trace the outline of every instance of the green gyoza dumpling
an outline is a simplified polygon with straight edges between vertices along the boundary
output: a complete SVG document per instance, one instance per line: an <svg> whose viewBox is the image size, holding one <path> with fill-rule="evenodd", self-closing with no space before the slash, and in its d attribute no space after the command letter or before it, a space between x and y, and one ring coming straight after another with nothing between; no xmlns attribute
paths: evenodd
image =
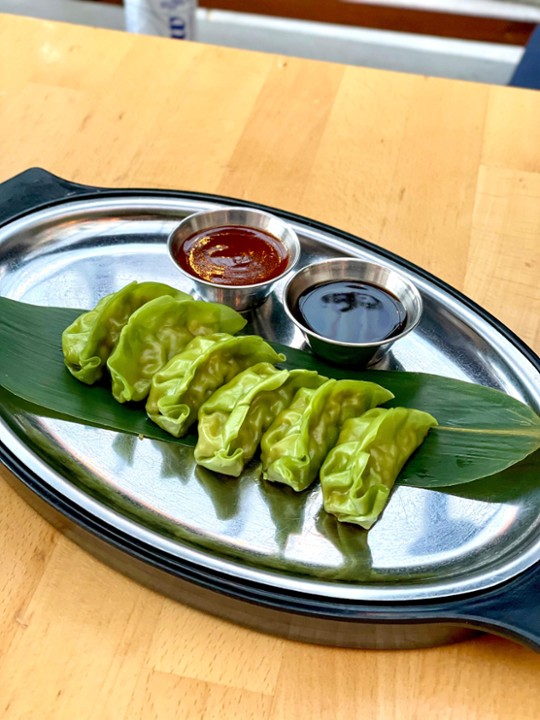
<svg viewBox="0 0 540 720"><path fill-rule="evenodd" d="M284 360L285 356L276 352L262 337L252 335L235 337L222 332L194 338L184 350L175 356L159 371L153 377L146 407L148 417L176 438L184 435L195 420L200 407L215 391L244 369L259 362L268 362L274 364Z"/></svg>
<svg viewBox="0 0 540 720"><path fill-rule="evenodd" d="M218 333L235 334L245 326L246 320L237 312L228 306L202 301L182 302L172 297L160 297L142 307L132 315L120 335L116 348L109 358L107 365L111 375L113 397L120 402L144 400L149 391L153 375L164 367L169 360L183 350L194 337Z"/></svg>
<svg viewBox="0 0 540 720"><path fill-rule="evenodd" d="M430 428L439 424L430 414L415 409L401 408L384 409L375 407L359 417L353 418L344 423L337 444L329 453L320 470L320 479L323 495L324 509L337 517L339 521L358 524L367 530L373 525L385 506L394 483L402 468L410 456L421 444Z"/></svg>
<svg viewBox="0 0 540 720"><path fill-rule="evenodd" d="M132 282L120 290L102 298L93 310L82 313L62 334L62 347L65 363L70 372L79 380L88 384L92 384L101 378L105 363L116 344L121 331L134 311L150 301L162 296L169 296L181 300L192 300L191 296L165 284L154 282Z"/></svg>
<svg viewBox="0 0 540 720"><path fill-rule="evenodd" d="M259 445L262 435L281 411L288 406L299 387L317 387L327 380L315 371L299 369L290 371L277 369L266 361L249 367L220 388L200 407L198 418L198 439L194 455L197 463L211 470L236 477L240 475L245 465L254 455Z"/></svg>
<svg viewBox="0 0 540 720"><path fill-rule="evenodd" d="M281 412L263 436L261 442L261 456L263 468L263 477L271 481L287 484L297 491L305 490L315 479L324 459L337 440L341 426L345 421L393 398L393 394L375 383L353 380L341 380L329 379L317 389L303 388L298 390L290 406Z"/></svg>

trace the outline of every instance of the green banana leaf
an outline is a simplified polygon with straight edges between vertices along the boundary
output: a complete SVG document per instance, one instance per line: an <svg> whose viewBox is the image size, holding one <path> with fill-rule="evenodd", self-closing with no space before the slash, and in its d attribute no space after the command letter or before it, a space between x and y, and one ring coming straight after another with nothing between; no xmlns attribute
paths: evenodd
<svg viewBox="0 0 540 720"><path fill-rule="evenodd" d="M328 377L359 379L380 383L396 396L387 406L413 407L431 413L439 421L439 427L432 429L421 447L405 466L398 480L399 484L425 488L447 488L496 474L506 478L505 470L540 449L540 417L528 406L496 390L439 376L407 372L368 371L358 372L334 367L319 360L309 353L271 343L278 352L284 352L287 357L284 367L314 369ZM65 368L61 347L61 332L80 314L82 310L36 306L0 297L0 387L21 399L34 414L55 416L91 425L170 442L194 446L196 438L193 433L176 440L148 419L142 405L119 404L113 398L106 382L90 387L78 382ZM540 465L537 452L534 457L536 466Z"/></svg>

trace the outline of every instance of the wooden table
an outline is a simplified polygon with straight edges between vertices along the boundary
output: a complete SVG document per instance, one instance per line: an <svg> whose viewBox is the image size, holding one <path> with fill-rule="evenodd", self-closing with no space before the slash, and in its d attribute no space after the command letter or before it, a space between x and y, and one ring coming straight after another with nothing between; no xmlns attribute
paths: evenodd
<svg viewBox="0 0 540 720"><path fill-rule="evenodd" d="M539 249L540 245L540 93L370 70L110 32L0 15L0 182L34 165L79 182L105 186L170 188L222 193L291 210L358 234L416 262L461 290L494 313L537 351L540 347ZM245 630L158 596L97 562L41 519L6 483L7 470L0 468L0 716L5 720L160 718L336 718L537 719L540 705L540 656L520 646L490 635L448 647L417 651L359 651L305 645Z"/></svg>

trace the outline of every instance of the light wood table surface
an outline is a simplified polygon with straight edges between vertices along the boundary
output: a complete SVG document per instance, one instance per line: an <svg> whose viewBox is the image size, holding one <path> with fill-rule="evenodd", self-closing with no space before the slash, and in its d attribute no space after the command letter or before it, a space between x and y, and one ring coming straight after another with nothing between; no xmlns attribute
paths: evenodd
<svg viewBox="0 0 540 720"><path fill-rule="evenodd" d="M264 203L320 220L363 237L408 258L458 288L498 317L538 352L540 348L540 93L350 67L159 39L0 15L0 182L36 165L71 180L101 186L167 188L217 193ZM7 485L8 471L0 468L0 716L5 720L68 720L140 718L270 719L367 718L490 720L539 718L540 709L540 657L522 646L488 635L459 644L420 651L362 651L313 646L259 634L214 618L157 595L99 563L50 526Z"/></svg>

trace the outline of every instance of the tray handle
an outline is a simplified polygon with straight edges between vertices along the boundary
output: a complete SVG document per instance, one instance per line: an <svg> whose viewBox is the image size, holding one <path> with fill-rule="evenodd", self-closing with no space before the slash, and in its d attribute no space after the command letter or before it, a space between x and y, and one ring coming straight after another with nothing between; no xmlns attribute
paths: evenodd
<svg viewBox="0 0 540 720"><path fill-rule="evenodd" d="M104 189L87 186L65 180L43 169L36 167L27 170L0 184L0 225L39 207L50 205L65 199L103 192Z"/></svg>
<svg viewBox="0 0 540 720"><path fill-rule="evenodd" d="M454 600L447 605L448 619L499 635L526 645L540 653L540 563L537 564L506 584L472 597Z"/></svg>

